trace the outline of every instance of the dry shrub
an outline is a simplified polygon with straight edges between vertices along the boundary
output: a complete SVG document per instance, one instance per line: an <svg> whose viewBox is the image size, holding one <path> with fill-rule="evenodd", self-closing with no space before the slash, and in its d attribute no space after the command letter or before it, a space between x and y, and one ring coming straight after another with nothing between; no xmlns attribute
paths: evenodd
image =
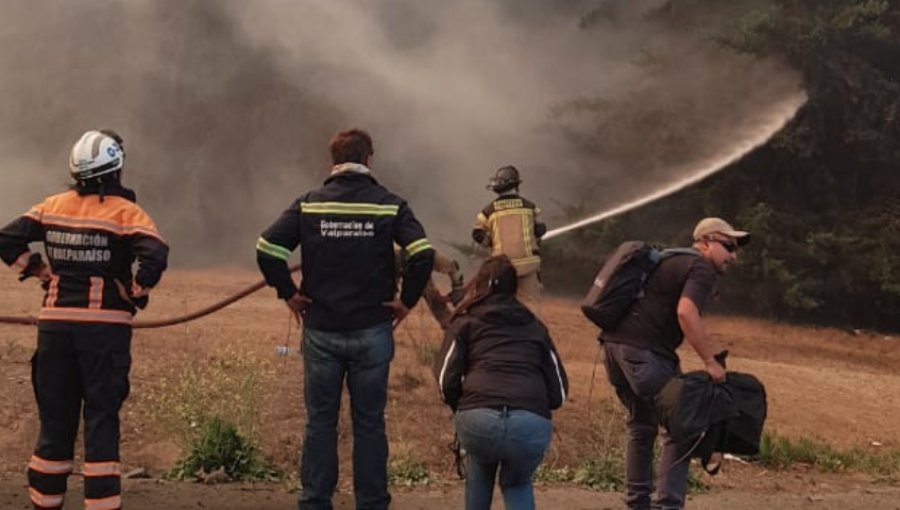
<svg viewBox="0 0 900 510"><path fill-rule="evenodd" d="M275 373L269 362L258 357L252 352L233 347L216 352L214 356L204 361L186 361L181 371L172 377L162 379L148 390L147 399L154 419L175 436L189 454L177 464L173 473L177 478L187 478L195 475L193 467L200 467L207 473L209 466L224 458L226 462L217 467L225 467L231 479L247 479L272 478L274 471L258 451L259 432L261 425L261 410Z"/></svg>

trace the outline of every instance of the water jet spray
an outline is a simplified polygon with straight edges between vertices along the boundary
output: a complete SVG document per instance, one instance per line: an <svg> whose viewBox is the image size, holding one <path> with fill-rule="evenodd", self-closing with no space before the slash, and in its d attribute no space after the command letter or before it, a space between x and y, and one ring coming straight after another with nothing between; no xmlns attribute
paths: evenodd
<svg viewBox="0 0 900 510"><path fill-rule="evenodd" d="M788 123L806 101L806 93L800 92L773 105L771 114L766 116L766 120L739 142L699 165L684 178L644 196L601 212L589 217L549 231L543 236L542 241L546 242L564 234L597 222L620 215L672 194L698 182L707 177L729 166L765 143Z"/></svg>

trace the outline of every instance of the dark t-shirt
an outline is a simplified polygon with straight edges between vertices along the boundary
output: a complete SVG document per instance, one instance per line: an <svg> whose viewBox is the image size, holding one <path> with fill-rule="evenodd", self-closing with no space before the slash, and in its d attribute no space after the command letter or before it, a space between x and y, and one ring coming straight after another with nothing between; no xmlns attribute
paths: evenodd
<svg viewBox="0 0 900 510"><path fill-rule="evenodd" d="M684 335L677 320L677 304L681 297L690 298L701 313L712 291L716 280L716 274L713 266L702 257L688 254L674 254L663 259L649 277L645 296L634 303L628 313L614 330L602 331L601 341L625 344L652 351L674 360L678 360L676 350L683 340Z"/></svg>

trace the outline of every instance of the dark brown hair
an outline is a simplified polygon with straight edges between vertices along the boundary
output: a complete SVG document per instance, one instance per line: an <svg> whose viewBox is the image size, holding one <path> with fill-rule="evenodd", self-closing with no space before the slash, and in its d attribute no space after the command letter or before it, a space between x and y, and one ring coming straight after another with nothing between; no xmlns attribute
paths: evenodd
<svg viewBox="0 0 900 510"><path fill-rule="evenodd" d="M330 142L330 148L333 164L337 165L344 163L358 163L363 164L366 162L366 158L374 154L372 139L369 133L361 129L355 128L339 132L333 136Z"/></svg>
<svg viewBox="0 0 900 510"><path fill-rule="evenodd" d="M454 317L464 313L472 306L493 294L515 295L517 291L518 277L514 266L508 256L500 254L487 259L482 265L478 272L466 285L463 299L456 308L454 312Z"/></svg>
<svg viewBox="0 0 900 510"><path fill-rule="evenodd" d="M124 142L123 138L119 133L112 129L108 128L104 128L99 130L100 133L110 137L111 138L124 149Z"/></svg>

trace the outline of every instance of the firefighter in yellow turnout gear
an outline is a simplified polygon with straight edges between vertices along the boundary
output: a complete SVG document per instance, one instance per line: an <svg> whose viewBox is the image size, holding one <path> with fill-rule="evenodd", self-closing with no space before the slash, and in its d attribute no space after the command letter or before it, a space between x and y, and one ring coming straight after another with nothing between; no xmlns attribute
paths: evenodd
<svg viewBox="0 0 900 510"><path fill-rule="evenodd" d="M518 287L516 298L538 315L540 302L541 286L539 275L541 261L540 256L540 239L546 232L546 225L539 221L540 209L533 203L519 195L518 189L521 181L518 170L513 166L505 166L498 169L486 188L498 193L498 197L484 208L477 216L472 236L475 242L491 249L491 256L503 254L510 258L516 269L518 276Z"/></svg>

